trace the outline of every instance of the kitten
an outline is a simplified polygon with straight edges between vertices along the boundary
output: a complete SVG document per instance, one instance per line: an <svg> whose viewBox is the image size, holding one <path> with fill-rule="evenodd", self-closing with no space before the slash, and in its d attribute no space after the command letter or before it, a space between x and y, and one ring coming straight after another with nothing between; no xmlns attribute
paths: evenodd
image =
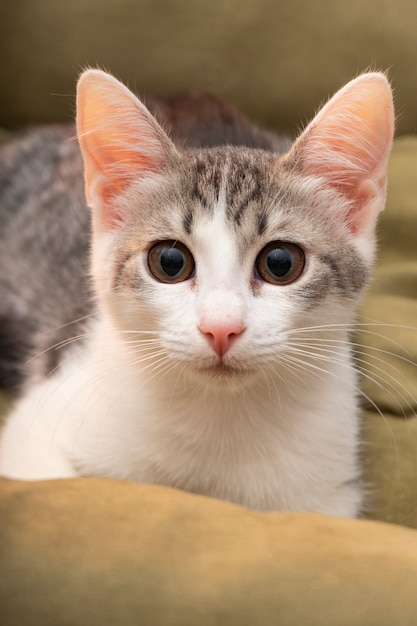
<svg viewBox="0 0 417 626"><path fill-rule="evenodd" d="M150 104L156 114L172 130L171 139L144 105L115 78L98 70L87 70L78 81L77 130L84 165L85 193L92 217L91 256L92 287L87 277L87 251L90 247L89 217L83 201L81 160L77 144L69 140L69 130L58 127L37 131L3 148L0 300L6 364L11 384L19 385L22 359L32 356L22 394L7 420L0 442L0 472L10 478L33 479L79 476L103 476L163 484L236 502L261 510L301 510L348 516L359 514L363 500L358 459L359 431L356 375L348 336L373 264L376 220L385 203L387 166L393 135L393 107L390 87L383 74L368 73L347 84L322 109L285 154L278 155L279 142L235 113L221 114L220 104L191 110L187 99Z"/></svg>

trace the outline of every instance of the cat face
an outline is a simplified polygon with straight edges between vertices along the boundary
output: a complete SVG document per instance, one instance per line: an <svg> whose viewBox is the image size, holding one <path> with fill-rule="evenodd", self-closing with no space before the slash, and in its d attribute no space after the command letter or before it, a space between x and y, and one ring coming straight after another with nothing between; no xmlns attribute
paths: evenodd
<svg viewBox="0 0 417 626"><path fill-rule="evenodd" d="M88 71L80 80L78 102L79 137L85 163L87 198L94 211L93 271L98 295L141 366L152 358L152 372L178 368L181 372L213 382L251 379L262 371L295 365L294 346L307 328L350 323L369 273L373 255L375 217L384 204L386 180L385 170L392 139L392 113L389 88L381 74L362 77L336 95L283 157L262 151L228 147L180 153L140 102L121 84L102 72Z"/></svg>
<svg viewBox="0 0 417 626"><path fill-rule="evenodd" d="M96 243L95 274L99 282L99 293L110 308L113 318L122 330L137 331L143 354L146 346L195 374L214 380L257 375L262 370L280 367L286 360L295 329L319 325L348 322L368 277L368 263L354 246L350 233L338 215L343 207L336 194L287 173L271 154L230 148L187 155L174 174L161 178L145 191L141 184L129 190L127 203L134 211L125 211L125 222ZM134 341L137 335L129 334L127 340Z"/></svg>

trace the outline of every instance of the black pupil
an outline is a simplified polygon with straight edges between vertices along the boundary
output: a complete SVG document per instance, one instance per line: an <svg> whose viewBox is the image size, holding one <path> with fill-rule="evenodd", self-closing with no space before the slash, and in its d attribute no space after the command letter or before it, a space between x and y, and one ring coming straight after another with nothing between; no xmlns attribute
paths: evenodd
<svg viewBox="0 0 417 626"><path fill-rule="evenodd" d="M159 257L159 262L161 267L165 274L171 277L175 277L183 271L185 264L185 257L183 253L177 248L171 247L172 248L167 248L162 251Z"/></svg>
<svg viewBox="0 0 417 626"><path fill-rule="evenodd" d="M279 278L284 277L288 274L291 269L293 261L292 254L288 249L282 248L277 248L270 251L267 256L266 260L266 264L269 271L272 275Z"/></svg>

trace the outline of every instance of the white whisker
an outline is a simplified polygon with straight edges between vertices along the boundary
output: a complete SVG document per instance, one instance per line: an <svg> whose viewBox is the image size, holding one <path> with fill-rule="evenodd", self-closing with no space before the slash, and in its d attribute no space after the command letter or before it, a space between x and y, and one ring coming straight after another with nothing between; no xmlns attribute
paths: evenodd
<svg viewBox="0 0 417 626"><path fill-rule="evenodd" d="M28 359L25 363L27 365L31 363L42 356L53 350L58 350L71 344L84 339L90 335L87 333L74 336L56 343L52 345Z"/></svg>
<svg viewBox="0 0 417 626"><path fill-rule="evenodd" d="M47 334L54 333L55 333L63 329L75 324L78 324L86 320L94 318L97 314L94 310L93 312L72 320L56 327L50 328L49 328L41 333L45 335Z"/></svg>
<svg viewBox="0 0 417 626"><path fill-rule="evenodd" d="M403 413L404 411L398 398L393 392L397 392L400 397L407 405L410 411L414 413L414 408L406 396L407 393L412 402L416 403L416 399L414 398L400 381L385 370L374 364L370 367L364 367L368 364L366 360L353 356L354 361L358 364L357 368L365 378L373 382L381 389L385 389L402 410ZM342 355L332 350L315 346L315 353L305 349L311 347L307 344L297 344L297 348L291 347L299 353L304 354L309 357L339 365L349 367ZM400 393L399 389L402 389L404 393ZM377 359L383 363L385 362L381 359Z"/></svg>
<svg viewBox="0 0 417 626"><path fill-rule="evenodd" d="M393 381L398 387L404 391L416 402L414 398L401 382L398 377L396 378L388 371L375 364L375 362L383 365L392 371L398 376L403 375L401 371L392 364L383 359L378 355L355 349L352 357L355 363L357 363L359 368L365 369L365 365L369 366L366 370L371 372L375 370L386 376L386 379L378 375L381 380L391 385L393 389L397 389L394 384L388 382ZM304 339L302 344L297 340L295 344L298 347L302 347L311 349L313 344L314 352L309 352L312 356L318 351L322 354L334 355L336 356L340 353L330 348L334 343L349 346L349 342L339 342L338 340L318 341L318 343L313 337L312 340L308 339ZM417 366L414 362L389 351L376 348L375 351L381 354L398 358L413 366ZM369 347L362 344L354 343L353 345L357 347ZM320 345L326 341L326 347ZM407 399L403 395L403 400ZM369 358L373 361L368 362ZM408 407L412 408L410 403Z"/></svg>

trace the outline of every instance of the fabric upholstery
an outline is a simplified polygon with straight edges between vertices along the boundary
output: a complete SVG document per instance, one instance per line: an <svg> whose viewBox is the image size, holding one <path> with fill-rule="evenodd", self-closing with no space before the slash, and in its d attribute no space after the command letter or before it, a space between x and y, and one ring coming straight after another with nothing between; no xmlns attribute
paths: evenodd
<svg viewBox="0 0 417 626"><path fill-rule="evenodd" d="M0 572L0 609L4 626L108 625L231 626L298 626L307 624L311 626L373 626L414 625L417 612L415 586L417 567L417 533L407 528L375 522L341 519L309 514L261 514L226 503L165 488L97 479L84 479L33 484L4 481L0 491L0 553L3 557Z"/></svg>

